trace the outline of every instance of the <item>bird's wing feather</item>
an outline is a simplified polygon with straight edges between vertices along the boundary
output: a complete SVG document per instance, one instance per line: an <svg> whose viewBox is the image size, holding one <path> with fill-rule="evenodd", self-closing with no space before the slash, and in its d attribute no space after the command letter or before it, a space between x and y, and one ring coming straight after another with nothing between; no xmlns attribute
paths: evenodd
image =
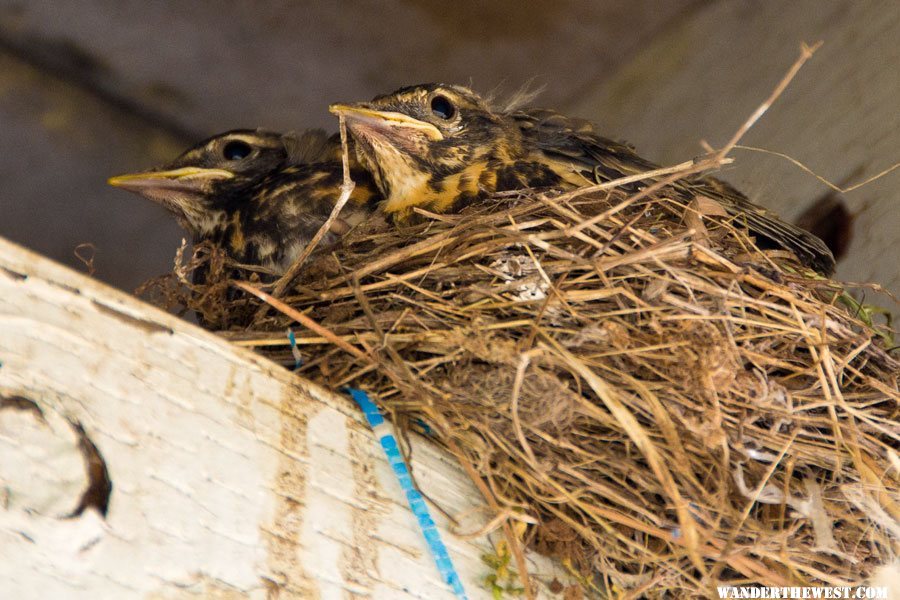
<svg viewBox="0 0 900 600"><path fill-rule="evenodd" d="M631 146L598 135L590 121L570 118L546 109L532 109L512 113L525 137L547 156L557 160L568 161L573 167L583 169L585 176L595 180L606 181L657 169L659 166L639 156ZM690 202L694 197L702 195L715 200L740 223L744 223L749 230L767 241L794 252L803 262L826 274L833 272L835 264L830 250L818 237L800 228L783 221L773 213L754 203L732 186L716 178L694 176L678 181L673 187L683 193L683 201ZM635 191L638 186L633 186L625 191Z"/></svg>
<svg viewBox="0 0 900 600"><path fill-rule="evenodd" d="M328 135L323 129L311 129L298 133L293 132L284 134L283 138L290 164L303 164L340 159L340 142L337 135Z"/></svg>

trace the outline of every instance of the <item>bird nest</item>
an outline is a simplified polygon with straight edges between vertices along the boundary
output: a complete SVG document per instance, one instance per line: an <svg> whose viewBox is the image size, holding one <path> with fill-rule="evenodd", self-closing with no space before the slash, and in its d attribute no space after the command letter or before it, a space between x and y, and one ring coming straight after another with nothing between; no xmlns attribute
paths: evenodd
<svg viewBox="0 0 900 600"><path fill-rule="evenodd" d="M713 583L776 585L847 585L861 582L900 551L898 480L898 363L885 348L886 332L871 324L840 285L812 274L784 253L759 251L741 226L701 197L687 207L669 200L665 186L653 195L629 197L614 189L554 193L531 190L490 201L454 215L424 215L418 224L397 227L373 223L348 235L342 246L313 256L283 300L264 302L229 283L233 267L212 251L182 261L168 286L155 282L165 301L182 303L229 338L293 365L284 329L295 327L302 359L300 374L334 388L351 385L371 391L402 432L425 426L427 435L450 450L475 480L520 560L523 546L563 559L584 577L585 589L618 589L660 597L710 596ZM208 272L204 285L190 285L187 274L201 264ZM249 287L265 290L252 273Z"/></svg>

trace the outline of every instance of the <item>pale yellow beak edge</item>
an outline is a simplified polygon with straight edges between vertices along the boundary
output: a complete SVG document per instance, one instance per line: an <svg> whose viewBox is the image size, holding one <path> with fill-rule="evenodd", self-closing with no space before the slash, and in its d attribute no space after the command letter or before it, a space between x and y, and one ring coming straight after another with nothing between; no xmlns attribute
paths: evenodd
<svg viewBox="0 0 900 600"><path fill-rule="evenodd" d="M183 167L178 169L159 171L152 171L115 176L108 179L107 183L112 186L119 187L127 187L141 183L150 185L154 182L168 182L179 181L186 182L190 180L210 180L229 179L234 177L234 173L223 169L192 167Z"/></svg>
<svg viewBox="0 0 900 600"><path fill-rule="evenodd" d="M339 104L330 104L329 111L333 114L343 117L350 121L373 124L382 127L394 127L412 129L425 134L431 141L438 141L444 139L442 132L433 124L414 118L402 113L390 111L384 111L371 108L363 104Z"/></svg>

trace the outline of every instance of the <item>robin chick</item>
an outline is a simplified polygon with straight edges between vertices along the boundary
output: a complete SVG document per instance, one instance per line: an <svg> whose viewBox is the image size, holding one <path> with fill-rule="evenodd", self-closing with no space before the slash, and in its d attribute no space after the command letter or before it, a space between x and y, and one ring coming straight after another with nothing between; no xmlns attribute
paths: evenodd
<svg viewBox="0 0 900 600"><path fill-rule="evenodd" d="M141 195L164 206L192 236L194 242L210 241L224 249L229 257L240 264L261 267L278 276L286 271L329 217L340 195L343 174L338 137L315 130L298 135L246 129L229 131L202 141L162 168L150 171L113 177L107 183ZM366 171L354 167L351 172L356 187L331 230L322 240L322 246L334 244L344 232L370 214L382 197Z"/></svg>
<svg viewBox="0 0 900 600"><path fill-rule="evenodd" d="M589 122L567 118L552 111L538 109L507 111L497 109L467 87L442 84L425 84L407 87L364 103L331 105L331 112L343 116L353 137L359 162L370 172L384 197L384 211L403 221L416 206L437 212L452 211L495 192L529 188L551 188L571 189L658 169L657 165L637 155L632 148L597 135ZM828 247L815 235L780 220L775 214L755 204L729 185L709 177L692 177L673 183L679 201L687 204L700 194L715 200L740 223L744 223L763 247L780 247L794 252L803 263L827 275L834 270L834 260ZM634 184L625 191L637 191L642 184Z"/></svg>

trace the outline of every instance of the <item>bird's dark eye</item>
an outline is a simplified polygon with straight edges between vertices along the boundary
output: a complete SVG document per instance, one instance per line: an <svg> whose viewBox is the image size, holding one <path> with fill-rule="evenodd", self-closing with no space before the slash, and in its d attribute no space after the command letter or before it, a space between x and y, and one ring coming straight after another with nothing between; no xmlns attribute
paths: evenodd
<svg viewBox="0 0 900 600"><path fill-rule="evenodd" d="M243 141L235 140L236 141L231 141L226 144L223 149L223 155L225 159L231 161L244 159L252 153L252 149L250 145Z"/></svg>
<svg viewBox="0 0 900 600"><path fill-rule="evenodd" d="M446 97L442 95L436 95L431 100L430 105L432 113L436 116L444 120L450 120L456 115L456 109L451 101Z"/></svg>

